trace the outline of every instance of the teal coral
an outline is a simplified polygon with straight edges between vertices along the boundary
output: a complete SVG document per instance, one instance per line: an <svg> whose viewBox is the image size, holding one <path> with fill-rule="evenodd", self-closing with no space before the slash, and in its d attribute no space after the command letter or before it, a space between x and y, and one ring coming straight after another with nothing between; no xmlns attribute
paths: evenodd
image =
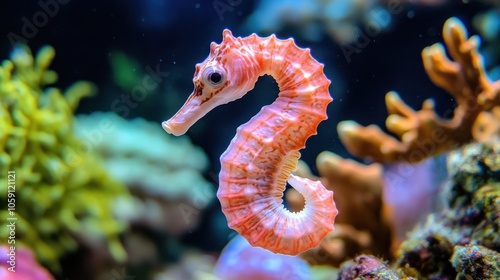
<svg viewBox="0 0 500 280"><path fill-rule="evenodd" d="M141 224L159 231L179 234L195 227L201 217L198 213L206 208L215 197L215 190L211 183L203 177L203 172L208 169L209 162L208 158L202 149L193 145L187 136L177 137L166 134L158 124L141 118L127 120L112 112L95 112L89 115L78 115L75 120L75 134L94 142L92 149L102 157L108 173L127 185L134 198L139 198L134 201L134 206L124 204L120 216L131 221L131 224ZM97 131L101 133L99 137L91 135ZM133 213L127 213L127 209L133 209Z"/></svg>
<svg viewBox="0 0 500 280"><path fill-rule="evenodd" d="M72 126L73 114L81 98L91 95L95 90L93 84L86 82L77 82L63 93L58 89L45 86L57 82L57 73L47 69L55 54L54 48L47 46L42 48L34 59L27 46L19 46L13 52L10 60L4 60L0 68L0 184L7 186L7 171L16 171L16 206L14 215L17 219L16 224L16 245L24 244L33 249L39 261L55 270L59 269L58 260L62 255L78 247L77 239L87 237L86 241L107 243L113 257L118 260L125 260L126 254L117 236L126 228L123 223L114 219L112 204L115 199L128 197L127 189L108 175L96 155L85 150L82 142L74 135ZM4 222L10 214L6 204L2 203L0 214ZM1 227L0 234L5 237L9 234L7 227ZM7 192L1 192L0 200L7 201Z"/></svg>

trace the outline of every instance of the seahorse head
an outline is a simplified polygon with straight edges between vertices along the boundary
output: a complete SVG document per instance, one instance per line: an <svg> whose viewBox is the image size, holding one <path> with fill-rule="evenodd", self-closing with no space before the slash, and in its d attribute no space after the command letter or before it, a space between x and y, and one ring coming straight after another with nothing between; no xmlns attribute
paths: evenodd
<svg viewBox="0 0 500 280"><path fill-rule="evenodd" d="M225 29L223 32L223 41L219 44L212 42L210 46L210 54L203 62L196 65L193 81L194 85L194 90L179 111L170 119L162 123L162 127L169 133L176 135L182 135L198 120L214 108L220 105L225 104L240 98L253 88L260 74L257 60L254 53L248 45L248 40L233 37L231 31ZM252 38L257 36L254 35L246 38Z"/></svg>

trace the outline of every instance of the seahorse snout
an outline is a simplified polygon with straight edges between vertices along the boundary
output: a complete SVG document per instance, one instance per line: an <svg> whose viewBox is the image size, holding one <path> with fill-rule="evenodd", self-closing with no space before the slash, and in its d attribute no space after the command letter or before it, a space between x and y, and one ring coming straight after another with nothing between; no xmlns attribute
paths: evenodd
<svg viewBox="0 0 500 280"><path fill-rule="evenodd" d="M185 132L188 130L183 128L178 125L172 124L167 121L163 121L165 122L162 122L162 127L167 133L172 134L176 136L179 136L185 134Z"/></svg>

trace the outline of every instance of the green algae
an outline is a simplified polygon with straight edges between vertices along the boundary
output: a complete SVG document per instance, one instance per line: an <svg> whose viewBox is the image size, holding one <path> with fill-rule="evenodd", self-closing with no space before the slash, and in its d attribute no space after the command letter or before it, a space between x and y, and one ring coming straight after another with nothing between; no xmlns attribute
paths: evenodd
<svg viewBox="0 0 500 280"><path fill-rule="evenodd" d="M0 182L3 187L8 185L8 171L15 171L15 209L7 209L7 191L0 192L1 205L0 216L4 222L8 217L15 218L15 246L26 245L32 249L41 263L56 271L60 269L58 260L62 255L76 249L82 240L89 243L106 244L115 260L122 261L126 258L126 254L118 238L119 233L127 227L124 223L115 219L113 213L113 204L117 199L129 197L126 187L107 174L99 157L73 133L73 115L81 98L94 94L95 86L88 82L77 82L63 92L57 88L47 86L57 81L57 74L48 68L55 55L54 49L48 46L41 48L34 58L27 46L19 46L13 51L10 60L4 60L0 67ZM11 233L8 227L1 227L0 234L5 239Z"/></svg>

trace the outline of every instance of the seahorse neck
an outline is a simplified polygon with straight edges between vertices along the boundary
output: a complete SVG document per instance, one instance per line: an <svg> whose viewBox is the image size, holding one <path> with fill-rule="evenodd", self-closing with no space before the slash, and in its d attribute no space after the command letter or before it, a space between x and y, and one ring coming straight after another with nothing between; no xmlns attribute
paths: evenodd
<svg viewBox="0 0 500 280"><path fill-rule="evenodd" d="M278 40L274 35L266 38L259 38L261 42L251 45L251 50L259 64L260 71L260 75L269 75L273 77L278 84L280 91L285 91L294 90L302 84L314 79L313 75L318 74L322 75L322 78L328 81L322 71L324 66L311 57L309 49L303 49L296 46L293 40Z"/></svg>
<svg viewBox="0 0 500 280"><path fill-rule="evenodd" d="M261 38L253 35L242 39L244 48L240 49L245 59L252 62L246 73L252 73L256 76L268 74L274 78L278 84L279 88L278 98L271 104L263 107L260 112L244 125L240 126L235 139L241 136L248 143L250 138L255 138L261 146L271 147L277 143L281 151L287 154L292 151L296 151L305 147L305 143L308 138L316 133L317 126L323 120L327 119L326 110L327 106L332 100L328 90L331 81L323 74L323 65L315 60L311 55L309 49L299 48L292 39L280 40L273 35L266 38ZM282 140L292 135L291 140ZM232 163L241 163L233 158ZM231 144L226 152L234 148ZM249 144L246 148L253 146Z"/></svg>

